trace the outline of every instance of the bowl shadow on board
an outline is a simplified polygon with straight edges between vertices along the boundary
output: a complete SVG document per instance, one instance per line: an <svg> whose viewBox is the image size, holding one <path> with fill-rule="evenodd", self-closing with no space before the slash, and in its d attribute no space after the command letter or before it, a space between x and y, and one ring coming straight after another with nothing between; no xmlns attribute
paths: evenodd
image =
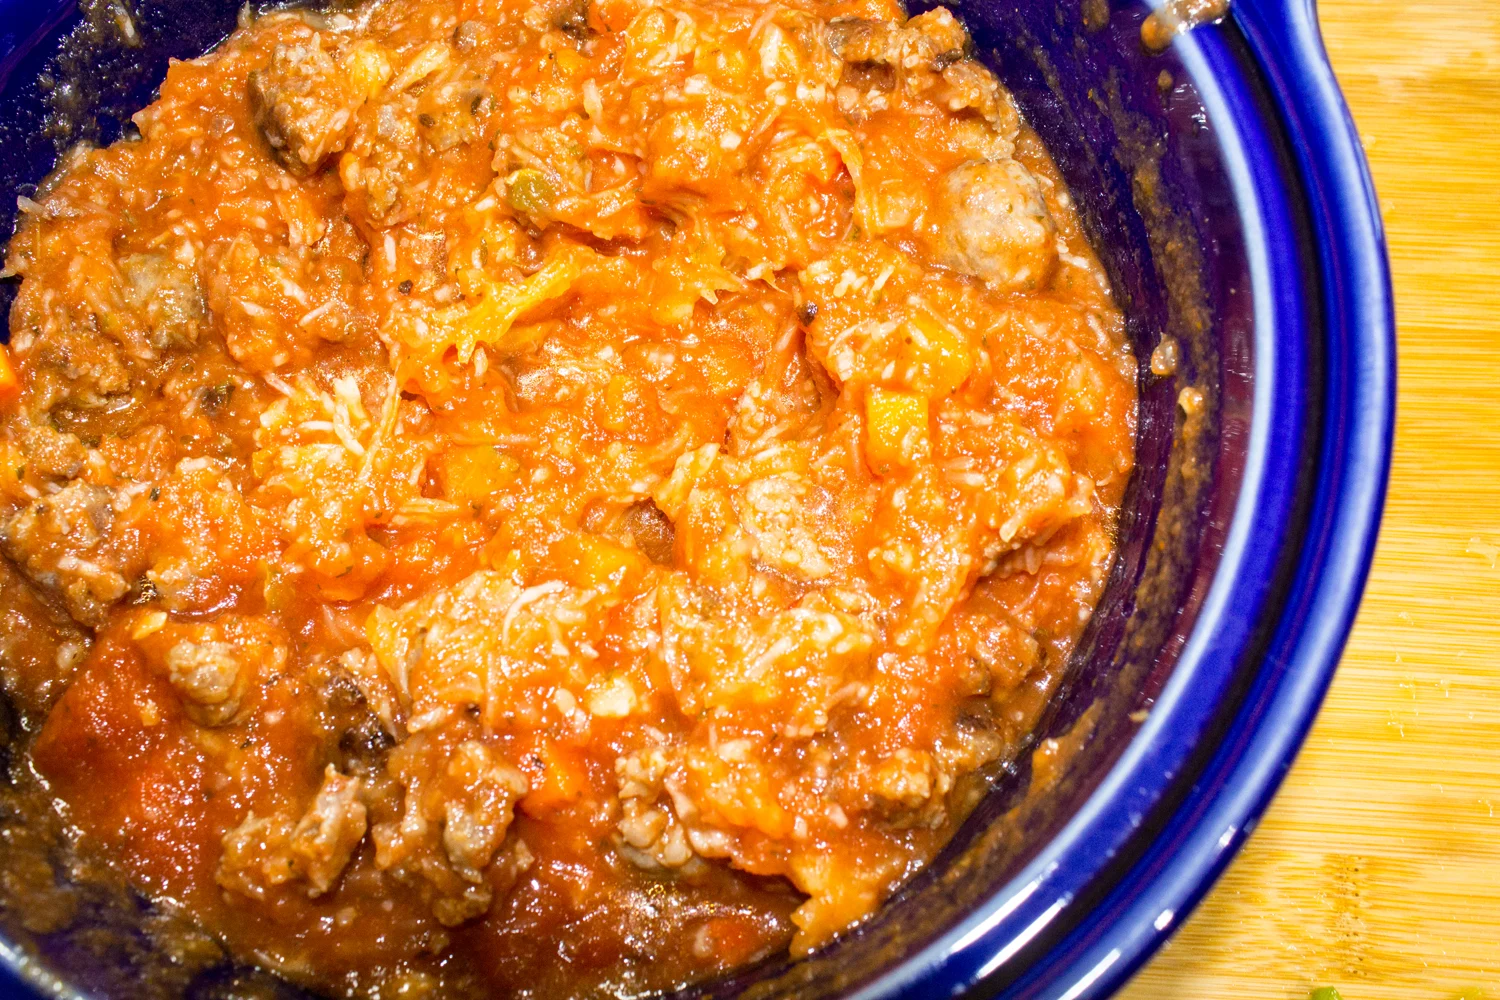
<svg viewBox="0 0 1500 1000"><path fill-rule="evenodd" d="M1245 243L1218 147L1190 78L1172 53L1148 53L1139 42L1146 5L1136 0L964 0L953 5L974 34L978 54L999 73L1066 177L1110 279L1140 365L1137 463L1120 518L1118 555L1104 596L1032 740L1061 737L1069 752L1044 774L1033 775L1029 751L986 775L986 793L946 849L865 924L801 962L779 956L683 991L685 997L769 996L826 997L863 986L982 906L997 906L1009 881L1083 804L1124 749L1173 670L1213 575L1239 490L1251 414L1254 333ZM138 39L128 42L107 16L106 4L85 0L86 18L65 0L0 0L0 231L9 237L19 196L33 194L65 148L78 141L105 144L132 133L129 116L149 102L171 58L194 58L234 29L240 0L141 0L135 4ZM60 844L45 851L57 879L74 885L69 919L39 928L18 899L7 899L7 870L24 861L0 836L0 928L15 947L18 971L39 988L107 997L150 995L208 1000L233 996L302 997L306 994L261 971L220 959L186 964L163 944L153 907L114 878L82 876ZM987 993L1001 988L1082 915L1135 855L1128 850L1096 876L1095 885L985 983ZM1167 378L1152 375L1148 359L1163 335L1180 344L1178 371ZM1153 816L1143 816L1134 842L1144 844L1168 814L1169 794ZM11 712L0 712L0 746L21 738ZM1204 405L1192 416L1177 403L1184 387L1201 392ZM0 290L7 314L16 289L8 282ZM0 808L0 830L20 821Z"/></svg>

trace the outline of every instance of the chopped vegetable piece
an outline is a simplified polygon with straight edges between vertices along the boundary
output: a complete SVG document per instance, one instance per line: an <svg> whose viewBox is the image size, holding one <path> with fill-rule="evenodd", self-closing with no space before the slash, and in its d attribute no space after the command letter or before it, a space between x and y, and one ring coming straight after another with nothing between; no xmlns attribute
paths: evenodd
<svg viewBox="0 0 1500 1000"><path fill-rule="evenodd" d="M888 475L897 470L912 468L927 456L930 450L928 401L924 395L876 388L869 389L866 399L867 458L872 470L881 475Z"/></svg>

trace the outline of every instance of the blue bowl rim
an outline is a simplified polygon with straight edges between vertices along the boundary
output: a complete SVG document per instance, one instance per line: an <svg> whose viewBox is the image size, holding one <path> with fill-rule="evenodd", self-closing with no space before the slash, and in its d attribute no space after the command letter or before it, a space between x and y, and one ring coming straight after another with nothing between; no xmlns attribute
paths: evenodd
<svg viewBox="0 0 1500 1000"><path fill-rule="evenodd" d="M1146 723L1084 808L1012 882L962 923L852 995L860 999L997 992L988 984L1096 880L1188 767L1193 750L1215 722L1235 672L1235 657L1254 642L1262 614L1279 614L1279 623L1242 707L1203 771L1155 840L1105 897L1028 969L1002 987L1005 996L1084 1000L1111 994L1168 938L1243 844L1289 769L1331 681L1367 577L1384 500L1395 420L1395 313L1378 204L1358 138L1322 47L1313 0L1237 0L1232 12L1281 117L1267 121L1227 37L1230 25L1204 27L1179 37L1173 46L1193 77L1219 139L1245 228L1256 320L1255 412L1277 418L1253 421L1242 487L1222 561L1188 645ZM1294 196L1271 148L1274 133L1289 140L1317 245L1328 375L1315 496L1305 533L1292 538L1305 419L1300 407L1312 373L1301 345L1307 316L1294 223ZM68 989L2 939L0 962L44 994ZM1303 549L1289 592L1275 608L1270 581L1287 545Z"/></svg>
<svg viewBox="0 0 1500 1000"><path fill-rule="evenodd" d="M956 927L853 995L857 999L977 994L1076 1000L1109 996L1160 947L1207 891L1257 824L1296 756L1332 680L1367 580L1385 498L1395 420L1395 318L1383 224L1359 138L1323 48L1313 0L1239 0L1228 23L1196 29L1173 42L1216 129L1245 229L1256 319L1255 412L1274 418L1253 420L1242 489L1219 570L1192 636L1150 717L1088 803L1014 880ZM1233 722L1158 836L1099 902L1027 969L1015 975L1006 967L1100 877L1189 764L1264 613L1276 615L1276 627ZM1317 377L1301 347L1305 336L1322 337L1324 397L1313 497L1291 584L1277 607L1266 607L1277 553L1293 519L1308 378ZM1309 330L1291 183L1298 185L1316 244L1322 328ZM1280 118L1267 120L1229 34L1239 30ZM1297 177L1283 175L1272 136L1283 138L1295 157Z"/></svg>

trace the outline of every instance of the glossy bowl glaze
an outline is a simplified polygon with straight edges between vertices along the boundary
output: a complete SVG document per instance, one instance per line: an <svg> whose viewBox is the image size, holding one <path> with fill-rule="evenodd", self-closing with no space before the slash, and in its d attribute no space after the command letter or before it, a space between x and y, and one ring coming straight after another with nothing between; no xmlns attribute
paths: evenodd
<svg viewBox="0 0 1500 1000"><path fill-rule="evenodd" d="M1144 0L958 0L952 5L1048 145L1068 181L1113 283L1141 364L1138 457L1110 586L1036 738L1056 738L1068 751L1034 781L1029 756L993 777L993 788L942 855L863 926L800 962L777 958L683 992L688 997L929 997L962 993L1071 1000L1108 995L1172 932L1249 833L1294 757L1331 677L1364 583L1383 500L1394 414L1393 318L1379 214L1356 137L1321 49L1311 0L1238 0L1227 21L1183 34L1162 54L1141 46ZM164 74L168 59L200 55L233 28L241 0L134 0L140 44L83 21L71 1L0 0L0 229L10 230L16 196L30 193L69 142L115 140ZM93 890L65 929L29 934L22 914L0 910L9 973L41 994L125 997L170 961L144 932L149 904L123 891ZM180 985L187 998L302 995L268 975L226 963ZM1162 335L1183 345L1176 376L1157 379L1145 364Z"/></svg>

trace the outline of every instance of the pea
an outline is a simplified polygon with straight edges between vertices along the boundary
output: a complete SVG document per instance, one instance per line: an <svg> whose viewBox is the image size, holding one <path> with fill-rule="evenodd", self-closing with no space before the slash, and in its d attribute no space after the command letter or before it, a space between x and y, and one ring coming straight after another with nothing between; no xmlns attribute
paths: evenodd
<svg viewBox="0 0 1500 1000"><path fill-rule="evenodd" d="M1336 988L1326 986L1317 988L1311 991L1308 1000L1343 1000L1342 996Z"/></svg>
<svg viewBox="0 0 1500 1000"><path fill-rule="evenodd" d="M513 173L508 186L507 198L510 205L517 211L533 217L545 217L555 196L551 186L540 170L524 168Z"/></svg>

